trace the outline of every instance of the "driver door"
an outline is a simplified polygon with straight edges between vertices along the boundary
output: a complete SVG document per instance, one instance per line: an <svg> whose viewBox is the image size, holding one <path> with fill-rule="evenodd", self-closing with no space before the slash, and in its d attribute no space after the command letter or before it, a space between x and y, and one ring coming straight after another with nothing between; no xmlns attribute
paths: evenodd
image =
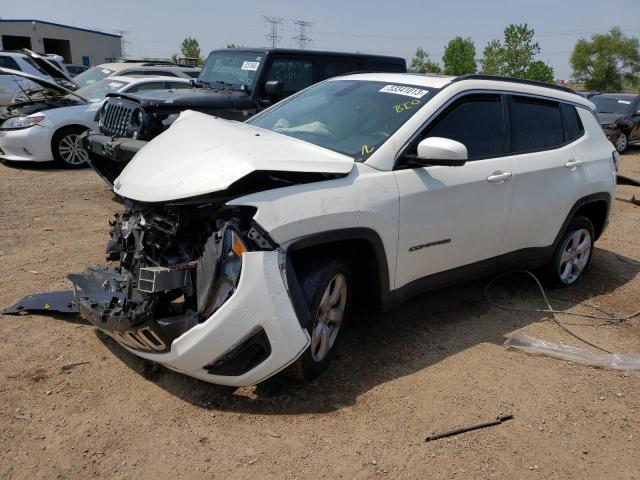
<svg viewBox="0 0 640 480"><path fill-rule="evenodd" d="M313 57L275 55L272 56L264 82L273 81L280 81L283 85L283 95L279 98L270 98L271 105L315 83L315 71Z"/></svg>
<svg viewBox="0 0 640 480"><path fill-rule="evenodd" d="M459 273L463 278L495 268L508 221L513 192L513 178L516 166L514 159L507 154L509 147L506 134L503 96L498 94L467 94L454 101L428 125L415 142L414 150L420 139L431 137L445 137L461 142L467 147L469 160L463 167L440 166L406 167L400 162L395 173L400 195L400 216L398 250L395 288L402 287L431 275L461 267ZM437 282L455 280L448 277L434 277Z"/></svg>

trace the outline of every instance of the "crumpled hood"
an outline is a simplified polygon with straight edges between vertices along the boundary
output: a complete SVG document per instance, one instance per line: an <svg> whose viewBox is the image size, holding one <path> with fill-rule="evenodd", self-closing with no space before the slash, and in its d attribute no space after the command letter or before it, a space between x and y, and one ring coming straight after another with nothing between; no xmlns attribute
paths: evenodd
<svg viewBox="0 0 640 480"><path fill-rule="evenodd" d="M280 171L314 173L347 174L353 167L354 160L350 157L289 137L243 123L221 119L193 111L184 111L169 129L151 141L141 149L114 182L114 191L123 197L143 202L162 202L187 198L225 190L233 183L254 171Z"/></svg>

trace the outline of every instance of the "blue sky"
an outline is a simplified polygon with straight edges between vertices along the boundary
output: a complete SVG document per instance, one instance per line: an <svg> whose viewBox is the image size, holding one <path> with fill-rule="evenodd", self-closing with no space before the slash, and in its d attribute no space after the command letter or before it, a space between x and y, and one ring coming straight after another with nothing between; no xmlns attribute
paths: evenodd
<svg viewBox="0 0 640 480"><path fill-rule="evenodd" d="M419 45L428 51L433 59L440 62L446 43L456 35L470 36L475 41L478 58L487 42L494 38L501 38L505 25L525 22L536 30L536 39L542 48L540 58L553 66L557 77L566 79L570 77L569 55L577 39L604 32L617 24L629 36L640 37L640 0L517 0L489 1L471 0L427 1L407 0L393 2L320 0L310 1L269 1L249 0L220 2L216 1L188 0L165 2L146 0L47 0L3 0L0 4L0 18L32 18L109 31L129 30L127 52L133 56L167 57L177 51L180 41L187 35L197 37L204 53L232 42L246 46L265 46L267 29L261 15L281 17L285 19L280 32L282 39L279 46L290 47L295 34L293 20L306 20L314 23L309 34L314 41L311 48L389 54L411 58Z"/></svg>

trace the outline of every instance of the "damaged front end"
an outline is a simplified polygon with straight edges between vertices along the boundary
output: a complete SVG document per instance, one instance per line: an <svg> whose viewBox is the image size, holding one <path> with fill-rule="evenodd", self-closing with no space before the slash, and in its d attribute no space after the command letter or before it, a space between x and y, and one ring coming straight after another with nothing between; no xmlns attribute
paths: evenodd
<svg viewBox="0 0 640 480"><path fill-rule="evenodd" d="M74 286L77 306L82 316L125 346L134 350L159 353L168 351L173 341L187 331L210 317L235 292L242 268L244 251L272 249L277 247L252 219L255 210L248 208L227 208L215 203L189 204L146 204L128 201L123 215L115 215L107 248L107 261L117 262L117 266L92 268L81 274L68 275Z"/></svg>

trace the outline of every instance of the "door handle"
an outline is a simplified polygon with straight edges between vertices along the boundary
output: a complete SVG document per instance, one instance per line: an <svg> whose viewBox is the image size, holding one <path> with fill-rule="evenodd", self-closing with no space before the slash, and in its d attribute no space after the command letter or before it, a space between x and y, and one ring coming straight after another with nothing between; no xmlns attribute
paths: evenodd
<svg viewBox="0 0 640 480"><path fill-rule="evenodd" d="M501 172L497 171L499 172L495 172L487 178L487 181L495 183L504 183L508 181L512 178L512 173L510 172Z"/></svg>
<svg viewBox="0 0 640 480"><path fill-rule="evenodd" d="M570 169L574 169L581 166L582 165L582 161L578 160L573 160L573 159L568 161L563 165L567 168Z"/></svg>

